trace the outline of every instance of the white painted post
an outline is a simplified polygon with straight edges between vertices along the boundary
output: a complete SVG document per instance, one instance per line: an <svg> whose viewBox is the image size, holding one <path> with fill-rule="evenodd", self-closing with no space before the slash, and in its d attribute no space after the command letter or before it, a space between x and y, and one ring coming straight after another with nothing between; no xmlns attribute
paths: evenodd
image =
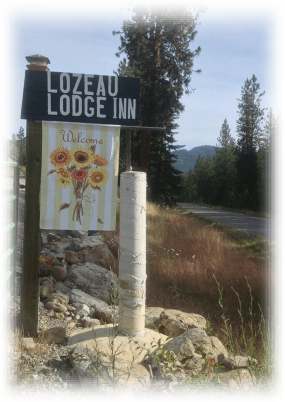
<svg viewBox="0 0 285 402"><path fill-rule="evenodd" d="M119 280L120 284L119 295L119 329L123 334L131 336L143 336L145 325L145 303L146 281L146 173L142 172L128 171L121 174L120 191L120 239L119 262Z"/></svg>

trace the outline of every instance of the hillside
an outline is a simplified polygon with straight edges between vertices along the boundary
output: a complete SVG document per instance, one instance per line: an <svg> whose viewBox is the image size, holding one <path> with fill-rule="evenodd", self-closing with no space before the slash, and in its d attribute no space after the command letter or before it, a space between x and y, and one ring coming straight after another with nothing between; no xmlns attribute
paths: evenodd
<svg viewBox="0 0 285 402"><path fill-rule="evenodd" d="M194 169L196 163L199 156L212 158L215 156L217 148L213 146L207 145L202 146L196 147L190 150L183 150L185 149L178 150L173 153L179 157L174 165L175 169L176 168L184 173L188 172L190 170Z"/></svg>

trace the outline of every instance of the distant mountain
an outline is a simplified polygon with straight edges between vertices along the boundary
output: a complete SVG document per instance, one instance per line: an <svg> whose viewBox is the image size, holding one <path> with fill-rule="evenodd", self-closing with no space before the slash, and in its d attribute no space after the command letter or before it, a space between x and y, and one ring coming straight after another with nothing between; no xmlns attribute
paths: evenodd
<svg viewBox="0 0 285 402"><path fill-rule="evenodd" d="M202 146L196 147L190 150L185 150L183 149L177 150L173 153L178 156L178 158L174 165L174 167L184 173L185 173L193 169L194 169L196 163L199 156L212 158L216 155L217 147L213 146L206 145Z"/></svg>

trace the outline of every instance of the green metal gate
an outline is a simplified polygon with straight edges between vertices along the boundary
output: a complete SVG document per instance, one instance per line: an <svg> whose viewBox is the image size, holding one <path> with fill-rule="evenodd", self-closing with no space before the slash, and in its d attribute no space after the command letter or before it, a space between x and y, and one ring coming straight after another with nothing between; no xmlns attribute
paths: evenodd
<svg viewBox="0 0 285 402"><path fill-rule="evenodd" d="M20 174L19 165L17 162L0 162L0 168L14 167L14 174L13 195L0 199L0 207L8 203L9 202L13 202L12 222L1 230L0 231L0 238L6 234L11 231L12 232L12 236L11 246L4 254L0 255L0 267L10 256L10 270L6 272L4 276L0 280L0 291L9 280L9 285L5 293L0 300L0 313L7 302L10 296L13 296L15 292L15 280L16 258L17 230L18 214L18 210L19 188L20 188L19 181Z"/></svg>

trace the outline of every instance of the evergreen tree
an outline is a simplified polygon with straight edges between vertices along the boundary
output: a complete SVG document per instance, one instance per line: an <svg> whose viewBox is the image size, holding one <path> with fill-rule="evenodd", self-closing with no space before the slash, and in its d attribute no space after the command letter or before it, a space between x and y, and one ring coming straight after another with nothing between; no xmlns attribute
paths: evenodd
<svg viewBox="0 0 285 402"><path fill-rule="evenodd" d="M258 209L260 205L258 197L258 181L259 177L258 164L258 158L257 154L260 144L260 140L262 133L262 126L264 111L260 106L261 99L265 92L259 94L260 86L254 74L251 79L246 80L241 92L241 98L238 104L238 111L239 117L237 121L237 133L239 138L237 143L238 155L238 193L242 202L241 207L245 208Z"/></svg>
<svg viewBox="0 0 285 402"><path fill-rule="evenodd" d="M197 183L197 177L196 170L194 169L183 175L182 180L182 181L181 202L197 202L199 198L198 194Z"/></svg>
<svg viewBox="0 0 285 402"><path fill-rule="evenodd" d="M16 137L15 133L13 133L9 148L10 156L11 157L13 161L18 161L18 155L17 144Z"/></svg>
<svg viewBox="0 0 285 402"><path fill-rule="evenodd" d="M23 127L20 127L18 132L16 135L16 146L18 150L18 161L20 165L21 166L26 164L26 142L25 133Z"/></svg>
<svg viewBox="0 0 285 402"><path fill-rule="evenodd" d="M223 123L220 131L220 135L217 139L220 144L220 149L214 159L213 174L214 172L215 203L219 205L232 207L236 206L235 201L236 201L236 197L235 193L236 189L236 175L237 171L236 166L237 157L235 148L235 142L234 138L230 135L230 129L226 118Z"/></svg>
<svg viewBox="0 0 285 402"><path fill-rule="evenodd" d="M230 129L226 118L223 123L220 131L220 135L217 139L220 144L220 145L222 148L226 148L235 146L235 142L234 138L230 135Z"/></svg>
<svg viewBox="0 0 285 402"><path fill-rule="evenodd" d="M197 201L209 204L214 204L216 195L214 185L214 168L213 170L214 160L212 159L199 156L195 166L195 175L191 177L194 181L193 185L194 183L197 193Z"/></svg>
<svg viewBox="0 0 285 402"><path fill-rule="evenodd" d="M146 133L139 131L132 136L132 163L135 169L147 171L148 175L148 183L152 200L168 204L175 202L181 178L180 172L172 166L176 156L171 152L179 148L175 143L174 134L178 126L175 122L184 108L180 101L184 92L191 93L190 85L194 58L201 52L199 47L194 51L190 50L190 42L194 40L196 33L197 16L194 17L188 9L182 10L175 6L165 6L161 9L144 6L135 9L132 21L124 21L121 32L113 32L120 35L121 44L117 56L124 53L128 56L120 62L117 73L121 76L139 77L141 81L140 126L148 127L166 127L166 132L155 131Z"/></svg>

